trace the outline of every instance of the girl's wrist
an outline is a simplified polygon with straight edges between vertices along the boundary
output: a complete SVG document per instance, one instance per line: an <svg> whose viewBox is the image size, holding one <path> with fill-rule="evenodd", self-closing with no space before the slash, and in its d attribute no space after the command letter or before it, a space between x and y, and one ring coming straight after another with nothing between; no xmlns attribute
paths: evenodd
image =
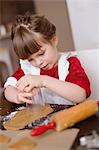
<svg viewBox="0 0 99 150"><path fill-rule="evenodd" d="M45 75L42 75L42 87L43 87L47 88L47 84L49 79L49 76Z"/></svg>

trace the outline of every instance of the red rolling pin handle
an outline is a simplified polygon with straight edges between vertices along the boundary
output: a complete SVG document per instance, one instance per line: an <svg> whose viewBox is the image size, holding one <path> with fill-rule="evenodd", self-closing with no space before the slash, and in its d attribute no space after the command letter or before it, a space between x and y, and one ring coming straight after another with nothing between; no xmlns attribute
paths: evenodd
<svg viewBox="0 0 99 150"><path fill-rule="evenodd" d="M97 101L97 105L99 106L99 101Z"/></svg>
<svg viewBox="0 0 99 150"><path fill-rule="evenodd" d="M31 136L36 136L40 135L44 133L48 130L50 129L54 129L56 126L54 122L51 122L46 125L39 126L32 130L30 133Z"/></svg>

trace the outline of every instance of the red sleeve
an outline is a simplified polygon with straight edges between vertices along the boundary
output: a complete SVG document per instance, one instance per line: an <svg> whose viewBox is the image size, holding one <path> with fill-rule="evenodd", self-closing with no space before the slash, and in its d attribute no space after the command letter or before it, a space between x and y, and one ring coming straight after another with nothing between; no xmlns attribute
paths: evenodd
<svg viewBox="0 0 99 150"><path fill-rule="evenodd" d="M66 81L71 82L78 85L83 88L85 89L86 93L87 96L85 97L89 97L91 93L90 86L90 82L82 66L81 65L80 60L79 62L78 58L73 56L74 57L70 57L68 60L70 64L69 67L69 73L66 78Z"/></svg>
<svg viewBox="0 0 99 150"><path fill-rule="evenodd" d="M17 71L11 76L14 77L18 80L23 76L24 76L24 73L22 69L21 68L20 66Z"/></svg>

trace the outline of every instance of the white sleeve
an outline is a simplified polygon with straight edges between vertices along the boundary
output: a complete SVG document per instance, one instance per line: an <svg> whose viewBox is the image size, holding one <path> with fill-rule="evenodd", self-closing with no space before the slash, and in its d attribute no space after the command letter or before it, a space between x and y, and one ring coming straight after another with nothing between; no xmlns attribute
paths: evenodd
<svg viewBox="0 0 99 150"><path fill-rule="evenodd" d="M4 88L5 88L9 85L10 85L15 87L17 82L17 79L14 77L9 77L6 82L5 81Z"/></svg>

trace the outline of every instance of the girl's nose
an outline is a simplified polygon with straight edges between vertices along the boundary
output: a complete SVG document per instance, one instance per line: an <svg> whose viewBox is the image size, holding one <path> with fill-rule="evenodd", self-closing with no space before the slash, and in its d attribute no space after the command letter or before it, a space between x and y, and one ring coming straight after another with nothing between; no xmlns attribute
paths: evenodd
<svg viewBox="0 0 99 150"><path fill-rule="evenodd" d="M39 59L37 59L36 62L37 66L39 66L39 67L43 64L43 60Z"/></svg>

